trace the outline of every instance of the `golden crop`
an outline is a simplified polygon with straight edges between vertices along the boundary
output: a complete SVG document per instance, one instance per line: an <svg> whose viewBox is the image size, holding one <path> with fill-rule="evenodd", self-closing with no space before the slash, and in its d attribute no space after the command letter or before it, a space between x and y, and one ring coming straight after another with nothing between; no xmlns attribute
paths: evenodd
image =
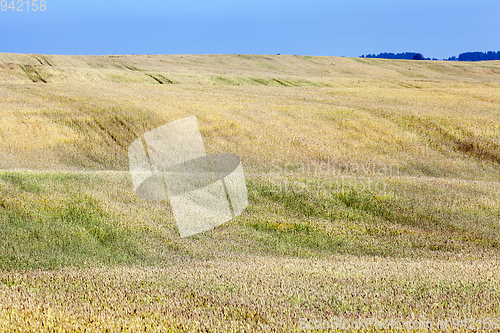
<svg viewBox="0 0 500 333"><path fill-rule="evenodd" d="M78 56L0 54L0 331L145 331L278 332L299 331L299 319L315 320L372 318L405 320L500 319L500 182L500 61L474 63L290 56L224 55ZM250 205L245 213L229 223L208 232L180 240L167 202L146 202L135 196L128 171L127 149L130 143L146 131L188 115L197 115L207 152L232 152L242 158L248 184Z"/></svg>

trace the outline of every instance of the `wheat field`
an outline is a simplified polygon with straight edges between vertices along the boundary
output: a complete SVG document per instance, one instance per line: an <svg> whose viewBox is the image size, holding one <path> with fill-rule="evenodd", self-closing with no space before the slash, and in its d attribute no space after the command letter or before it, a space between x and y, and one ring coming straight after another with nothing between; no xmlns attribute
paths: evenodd
<svg viewBox="0 0 500 333"><path fill-rule="evenodd" d="M500 316L500 61L478 62L416 61L275 55L144 55L68 56L0 53L0 331L94 331L239 332L347 331L329 326L334 319L352 322L361 320L433 322L448 320L448 331L494 331ZM246 176L250 205L244 213L227 224L198 235L180 239L168 202L143 201L135 196L128 168L127 147L142 134L165 123L195 114L208 153L233 153L241 157ZM372 326L354 329L360 331L391 331L387 328ZM407 326L392 331L413 331Z"/></svg>

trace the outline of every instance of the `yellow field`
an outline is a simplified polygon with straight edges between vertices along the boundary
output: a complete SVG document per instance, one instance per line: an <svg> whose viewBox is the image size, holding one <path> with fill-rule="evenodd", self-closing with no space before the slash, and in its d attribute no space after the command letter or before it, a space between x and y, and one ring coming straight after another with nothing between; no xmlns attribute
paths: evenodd
<svg viewBox="0 0 500 333"><path fill-rule="evenodd" d="M75 56L0 54L0 267L0 330L135 331L301 331L301 319L313 320L376 318L380 320L449 320L450 330L454 319L500 319L500 61L474 63L294 56L207 55ZM172 214L165 203L142 201L135 196L128 171L127 149L131 142L148 130L190 115L196 114L208 153L225 152L241 156L247 177L250 205L244 214L227 224L195 237L179 239ZM366 189L367 182L379 187Z"/></svg>

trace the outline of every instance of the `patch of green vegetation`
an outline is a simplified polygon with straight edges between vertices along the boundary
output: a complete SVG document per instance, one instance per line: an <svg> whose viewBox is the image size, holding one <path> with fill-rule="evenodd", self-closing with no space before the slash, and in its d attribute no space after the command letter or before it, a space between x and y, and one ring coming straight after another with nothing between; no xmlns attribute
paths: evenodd
<svg viewBox="0 0 500 333"><path fill-rule="evenodd" d="M272 81L276 82L277 83L282 86L289 87L291 86L291 84L285 80L280 80L275 78L274 77Z"/></svg>
<svg viewBox="0 0 500 333"><path fill-rule="evenodd" d="M309 80L292 80L281 78L274 78L270 79L266 78L243 78L241 77L236 80L241 83L245 84L273 86L292 87L312 86L315 87L329 87L329 85L325 83L308 81Z"/></svg>
<svg viewBox="0 0 500 333"><path fill-rule="evenodd" d="M55 174L1 173L1 179L13 185L14 189L0 187L0 268L5 269L17 269L50 268L95 263L114 264L136 262L144 260L146 256L134 231L105 210L101 203L90 195L78 193L77 189L88 182L88 175ZM61 193L62 188L68 189L65 194Z"/></svg>
<svg viewBox="0 0 500 333"><path fill-rule="evenodd" d="M270 79L266 78L257 78L238 78L238 81L249 84L258 85L290 87L312 86L317 87L326 87L330 85L323 83L316 83L311 81L305 80L295 80L297 81L281 78L274 78Z"/></svg>
<svg viewBox="0 0 500 333"><path fill-rule="evenodd" d="M498 248L500 244L498 240L499 230L493 222L496 212L490 210L472 211L464 205L460 210L452 212L444 212L443 207L449 205L449 200L442 200L442 206L435 204L438 197L443 198L449 193L445 190L437 191L430 186L422 190L429 191L426 195L419 189L407 184L394 185L390 188L367 188L362 184L343 185L340 189L338 183L321 181L295 179L292 186L260 181L249 181L250 197L253 205L250 209L255 218L245 221L249 227L262 233L257 239L270 253L279 248L279 254L296 255L300 253L316 254L321 253L345 253L357 255L411 256L413 250L444 251L456 252L468 248ZM482 230L469 228L468 224L490 215L491 222L484 224L489 226ZM314 223L310 221L324 221L324 223ZM423 195L430 199L422 200Z"/></svg>
<svg viewBox="0 0 500 333"><path fill-rule="evenodd" d="M160 74L152 74L146 73L146 75L150 77L156 81L157 83L162 84L175 84L178 82L175 82Z"/></svg>
<svg viewBox="0 0 500 333"><path fill-rule="evenodd" d="M165 83L172 84L176 84L179 83L166 77L160 74L158 74L158 78L159 76L163 81Z"/></svg>
<svg viewBox="0 0 500 333"><path fill-rule="evenodd" d="M266 85L265 86L269 85L269 81L265 79L261 78L249 78L248 81L254 84Z"/></svg>
<svg viewBox="0 0 500 333"><path fill-rule="evenodd" d="M212 80L220 84L227 85L231 85L235 86L239 85L239 83L232 80L231 79L220 76L215 76L217 77L212 77Z"/></svg>
<svg viewBox="0 0 500 333"><path fill-rule="evenodd" d="M137 241L132 239L132 231L103 210L102 206L92 197L85 195L77 195L62 200L56 203L49 201L49 196L43 195L36 197L23 194L9 200L2 200L2 210L0 214L1 235L0 246L0 264L2 269L17 268L52 268L65 265L83 264L88 261L106 263L121 263L141 260L144 256Z"/></svg>
<svg viewBox="0 0 500 333"><path fill-rule="evenodd" d="M322 82L314 82L306 80L300 80L295 83L299 86L306 86L323 87L330 87L330 85L326 83Z"/></svg>
<svg viewBox="0 0 500 333"><path fill-rule="evenodd" d="M100 69L101 68L107 68L106 63L106 65L98 62L92 61L88 61L90 62L86 62L89 67L94 68Z"/></svg>
<svg viewBox="0 0 500 333"><path fill-rule="evenodd" d="M46 58L42 57L40 58L43 59L48 65L52 67L53 66Z"/></svg>
<svg viewBox="0 0 500 333"><path fill-rule="evenodd" d="M165 224L164 211L153 211L136 198L126 173L116 176L82 173L59 173L0 172L0 268L8 269L54 268L68 266L82 266L98 264L121 265L156 265L173 256L179 255L200 258L222 253L232 244L245 244L239 251L246 253L264 253L281 256L314 257L339 253L357 255L408 257L415 255L415 250L457 252L469 249L497 249L500 230L497 219L500 209L489 205L475 205L470 198L486 203L489 195L487 189L455 186L451 188L437 186L431 182L420 185L397 180L382 186L367 187L362 182L342 183L331 180L291 177L287 183L252 179L247 181L250 205L244 214L224 226L188 239L179 239L173 220ZM128 186L121 193L119 187Z"/></svg>
<svg viewBox="0 0 500 333"><path fill-rule="evenodd" d="M31 81L35 83L40 82L47 83L47 81L43 78L41 76L35 66L29 65L22 65L20 64L21 69L22 69Z"/></svg>
<svg viewBox="0 0 500 333"><path fill-rule="evenodd" d="M259 244L257 251L265 252L280 256L309 257L314 257L321 253L347 253L361 255L383 255L383 253L361 245L356 248L350 239L327 232L319 228L312 227L305 223L292 223L284 221L274 221L266 219L255 219L247 225L260 234L252 235ZM349 247L354 251L348 251Z"/></svg>
<svg viewBox="0 0 500 333"><path fill-rule="evenodd" d="M37 57L32 55L30 56L37 60L40 64L40 65L44 65L45 64L41 61L43 60L41 60Z"/></svg>
<svg viewBox="0 0 500 333"><path fill-rule="evenodd" d="M262 67L268 69L277 70L279 69L275 66L268 64L269 63L258 62L258 65ZM269 60L273 60L274 59L268 58Z"/></svg>
<svg viewBox="0 0 500 333"><path fill-rule="evenodd" d="M0 179L5 181L15 186L19 190L31 193L39 193L40 189L39 185L37 181L39 178L31 174L25 175L18 173L0 173Z"/></svg>
<svg viewBox="0 0 500 333"><path fill-rule="evenodd" d="M395 198L391 195L383 195L369 189L365 189L361 186L349 185L337 182L326 183L313 180L296 180L296 181L279 185L266 185L260 184L256 186L257 192L264 196L269 200L280 203L286 210L307 218L314 217L320 218L331 221L341 220L356 221L385 221L402 224L415 224L422 225L418 219L413 219L407 220L407 216L405 217L395 213L388 207L397 206Z"/></svg>
<svg viewBox="0 0 500 333"><path fill-rule="evenodd" d="M125 176L115 176L86 173L42 172L12 172L2 171L0 175L0 269L52 269L69 266L110 265L161 265L166 261L179 255L190 256L190 249L179 241L178 237L174 237L173 223L165 224L164 212L136 209L124 215L120 205L136 204L137 199L132 189L129 196L123 196L106 201L101 197L95 195L94 191L108 193L105 197L116 197L116 187L129 179ZM141 223L138 219L139 214L147 214L147 220L152 223Z"/></svg>
<svg viewBox="0 0 500 333"><path fill-rule="evenodd" d="M123 64L122 66L132 71L140 71L142 70L133 65L129 65L131 64L127 65Z"/></svg>
<svg viewBox="0 0 500 333"><path fill-rule="evenodd" d="M108 77L111 82L118 83L129 83L130 81L129 79L123 76L117 75L110 75Z"/></svg>
<svg viewBox="0 0 500 333"><path fill-rule="evenodd" d="M45 58L44 57L31 55L34 58L41 64L39 65L45 65L46 64L52 67L53 65ZM45 61L45 64L44 63Z"/></svg>

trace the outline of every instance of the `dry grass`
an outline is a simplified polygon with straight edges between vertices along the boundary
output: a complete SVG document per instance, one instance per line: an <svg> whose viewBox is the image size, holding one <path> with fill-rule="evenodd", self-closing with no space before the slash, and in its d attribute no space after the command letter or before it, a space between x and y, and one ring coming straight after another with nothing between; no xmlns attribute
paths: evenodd
<svg viewBox="0 0 500 333"><path fill-rule="evenodd" d="M420 62L318 57L270 56L103 56L96 57L58 56L34 56L42 60L43 65L33 56L2 54L0 58L0 76L3 80L0 99L1 125L0 160L4 167L48 168L127 169L126 147L138 135L158 125L191 114L197 115L209 151L232 151L244 157L247 166L263 169L274 160L317 163L326 160L396 163L409 175L450 176L472 179L498 179L499 123L499 62L469 64L450 62ZM48 83L33 83L20 68L20 64L34 66ZM167 78L179 84L160 84L149 75ZM41 58L46 58L51 65L47 65ZM116 75L127 79L115 80Z"/></svg>
<svg viewBox="0 0 500 333"><path fill-rule="evenodd" d="M467 63L319 57L226 55L208 56L69 56L0 54L0 169L0 211L0 330L67 331L145 331L299 331L299 319L359 318L406 319L500 318L499 298L500 176L500 62ZM188 239L178 239L172 215L165 203L146 202L135 197L128 174L127 147L137 136L169 121L196 114L208 152L232 152L242 157L247 175L251 205L242 216L214 230ZM391 165L397 174L309 173L307 168L322 168L329 164ZM364 190L367 180L383 184L382 188ZM348 182L339 192L338 182ZM25 168L43 172L12 170Z"/></svg>

